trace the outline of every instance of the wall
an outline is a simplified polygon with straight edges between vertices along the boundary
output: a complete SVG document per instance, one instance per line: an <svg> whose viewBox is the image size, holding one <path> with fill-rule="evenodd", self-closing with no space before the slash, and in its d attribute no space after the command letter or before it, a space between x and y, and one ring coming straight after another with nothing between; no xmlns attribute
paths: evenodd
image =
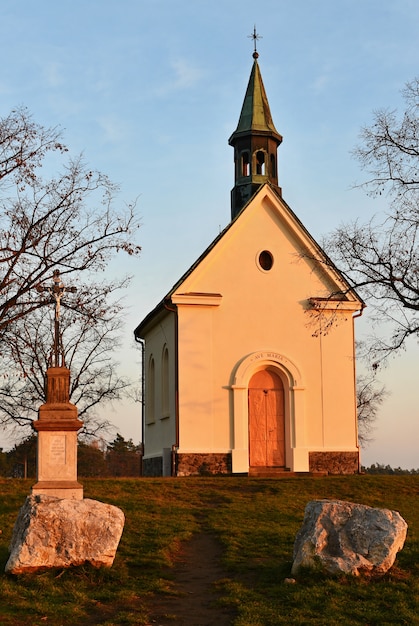
<svg viewBox="0 0 419 626"><path fill-rule="evenodd" d="M235 370L247 355L263 350L279 354L293 362L301 372L303 382L304 406L288 428L288 441L290 470L309 471L309 451L349 452L357 454L353 346L353 311L324 312L321 318L310 309L308 302L311 297L325 298L337 288L334 274L320 268L309 258L302 255L310 241L296 220L291 219L285 207L269 192L257 196L193 272L185 280L174 295L173 301L177 303L179 319L179 453L227 453L235 448L235 422L232 386ZM265 271L257 264L261 250L271 251L274 261L272 269ZM301 421L304 425L304 447L296 451L295 431ZM321 332L327 317L333 316L333 323L326 333ZM207 294L219 296L203 303ZM294 410L290 400L290 413Z"/></svg>
<svg viewBox="0 0 419 626"><path fill-rule="evenodd" d="M144 468L151 467L154 476L157 467L161 461L151 461L156 457L161 457L163 448L170 448L176 444L176 429L175 372L176 353L175 344L175 314L169 311L164 311L148 334L145 345L145 373L146 377L145 396ZM168 405L164 406L163 400L164 396L163 389L163 354L166 347L169 361L168 396ZM154 360L154 391L151 387L149 371L151 358Z"/></svg>

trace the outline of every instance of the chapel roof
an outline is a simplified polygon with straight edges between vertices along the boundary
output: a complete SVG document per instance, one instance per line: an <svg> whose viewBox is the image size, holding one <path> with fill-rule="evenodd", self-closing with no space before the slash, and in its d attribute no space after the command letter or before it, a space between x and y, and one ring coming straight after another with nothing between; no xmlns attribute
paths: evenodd
<svg viewBox="0 0 419 626"><path fill-rule="evenodd" d="M277 179L267 176L260 183L252 186L252 193L232 214L232 219L194 263L183 275L157 305L142 321L134 331L135 338L140 338L150 322L154 322L169 311L174 311L171 299L173 295L186 279L202 262L230 229L263 188L270 189L292 221L297 227L303 238L311 242L313 249L317 251L318 258L326 271L332 272L342 284L344 294L341 299L355 299L364 306L363 301L310 234L282 197L281 189L275 183ZM267 97L258 63L258 53L256 49L256 41L258 37L255 30L252 36L255 42L255 49L253 55L254 60L238 124L236 129L229 139L229 144L233 145L247 137L264 137L276 147L282 142L282 137L277 131L273 122Z"/></svg>

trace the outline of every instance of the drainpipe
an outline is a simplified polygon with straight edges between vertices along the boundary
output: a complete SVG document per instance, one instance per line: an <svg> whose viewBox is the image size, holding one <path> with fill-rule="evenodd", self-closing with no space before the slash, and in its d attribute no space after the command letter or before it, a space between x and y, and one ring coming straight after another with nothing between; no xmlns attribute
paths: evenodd
<svg viewBox="0 0 419 626"><path fill-rule="evenodd" d="M141 348L141 413L142 435L142 457L144 453L144 444L145 422L145 341L139 337L134 335L136 342L140 344Z"/></svg>

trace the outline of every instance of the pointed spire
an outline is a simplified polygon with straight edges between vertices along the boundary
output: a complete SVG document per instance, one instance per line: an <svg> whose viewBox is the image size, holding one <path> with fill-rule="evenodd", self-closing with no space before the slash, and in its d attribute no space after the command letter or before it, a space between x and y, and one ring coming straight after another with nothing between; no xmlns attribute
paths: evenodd
<svg viewBox="0 0 419 626"><path fill-rule="evenodd" d="M241 209L262 184L269 181L280 191L278 186L277 165L277 149L282 141L282 137L277 131L273 122L267 97L258 63L259 55L256 48L256 41L260 38L255 29L251 37L254 41L253 64L238 124L236 129L229 139L229 144L234 147L235 155L235 186L232 191L232 220L239 213Z"/></svg>
<svg viewBox="0 0 419 626"><path fill-rule="evenodd" d="M257 59L258 55L257 52L252 55L255 57L244 100L237 128L230 138L228 143L232 144L232 142L238 134L253 132L262 132L267 133L278 140L278 144L282 142L282 137L276 129L273 122L267 97Z"/></svg>

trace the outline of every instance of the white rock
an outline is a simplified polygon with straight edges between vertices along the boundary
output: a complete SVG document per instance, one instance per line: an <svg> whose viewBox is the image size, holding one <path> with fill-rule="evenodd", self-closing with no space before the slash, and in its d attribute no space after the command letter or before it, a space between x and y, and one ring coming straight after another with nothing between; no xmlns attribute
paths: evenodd
<svg viewBox="0 0 419 626"><path fill-rule="evenodd" d="M385 509L374 508L359 504L336 500L318 500L307 503L302 526L296 537L294 548L292 574L296 575L301 567L320 568L329 573L334 574L342 572L357 575L363 572L380 575L389 570L393 564L397 554L403 547L407 532L407 524L398 512Z"/></svg>
<svg viewBox="0 0 419 626"><path fill-rule="evenodd" d="M88 499L81 500L61 499L43 495L30 495L20 511L14 527L10 548L10 555L4 571L14 574L26 573L48 568L65 568L89 563L96 567L105 566L110 567L113 563L124 525L125 519L124 513L117 507L94 500Z"/></svg>

